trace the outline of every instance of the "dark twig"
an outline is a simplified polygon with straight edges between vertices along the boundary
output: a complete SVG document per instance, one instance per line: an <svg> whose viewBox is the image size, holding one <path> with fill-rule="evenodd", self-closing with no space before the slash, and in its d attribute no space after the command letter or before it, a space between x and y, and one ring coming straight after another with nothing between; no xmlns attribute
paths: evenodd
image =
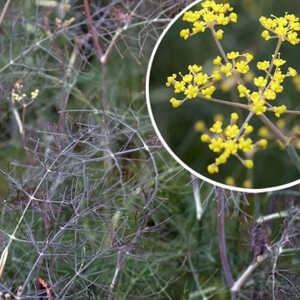
<svg viewBox="0 0 300 300"><path fill-rule="evenodd" d="M98 40L93 24L93 21L92 21L90 8L88 0L84 0L84 6L87 19L87 21L90 33L92 36L94 45L96 49L97 53L100 63L102 63L101 60L101 59L103 55L103 51Z"/></svg>

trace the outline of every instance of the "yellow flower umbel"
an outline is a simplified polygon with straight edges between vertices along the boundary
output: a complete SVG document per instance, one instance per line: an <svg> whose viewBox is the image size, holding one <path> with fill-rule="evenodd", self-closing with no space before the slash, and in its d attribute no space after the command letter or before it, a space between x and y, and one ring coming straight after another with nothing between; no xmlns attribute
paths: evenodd
<svg viewBox="0 0 300 300"><path fill-rule="evenodd" d="M284 17L277 17L273 16L269 18L262 16L259 20L262 26L266 29L262 33L262 37L266 40L273 38L277 38L283 41L287 41L293 45L299 44L300 40L298 37L298 31L300 31L300 25L299 18L292 14L288 14L286 13Z"/></svg>
<svg viewBox="0 0 300 300"><path fill-rule="evenodd" d="M279 106L275 106L271 105L270 101L276 100L278 94L282 92L284 87L282 85L286 77L293 77L297 75L297 71L293 67L288 67L288 70L286 74L284 74L281 68L286 62L286 61L280 58L280 53L278 52L273 56L271 61L266 60L257 62L256 66L258 70L262 71L266 74L263 76L254 77L252 81L254 86L256 86L257 90L252 92L243 84L239 84L237 88L240 98L247 98L250 110L257 115L261 115L266 112L268 108L275 113L275 116L279 118L286 110L286 107L283 105Z"/></svg>
<svg viewBox="0 0 300 300"><path fill-rule="evenodd" d="M169 100L174 108L178 107L184 103L187 100L196 98L200 96L204 97L207 99L211 98L216 89L217 88L213 85L222 78L218 65L213 70L211 74L206 73L202 72L202 66L196 64L188 66L189 73L184 75L179 72L179 75L175 74L167 77L166 86L174 88L174 93L180 93L184 94L184 98L182 100L176 99L173 97Z"/></svg>
<svg viewBox="0 0 300 300"><path fill-rule="evenodd" d="M201 136L201 142L208 143L208 147L212 152L220 154L216 158L214 163L207 166L207 170L210 174L214 174L219 172L219 166L226 163L231 156L237 157L246 168L250 169L254 167L254 162L250 159L246 159L241 157L242 153L246 154L256 149L261 148L265 149L268 143L267 140L263 139L255 143L253 141L248 135L253 132L253 127L247 123L243 124L240 128L237 123L240 116L236 113L232 113L230 123L223 129L223 122L217 119L214 124L207 131L204 126L202 130L204 132Z"/></svg>
<svg viewBox="0 0 300 300"><path fill-rule="evenodd" d="M233 8L227 3L223 4L217 4L213 1L207 1L209 0L201 2L202 10L190 11L185 12L182 19L187 22L192 23L193 25L192 29L182 29L180 32L180 37L187 39L191 36L196 34L200 32L204 32L208 28L216 25L225 26L231 22L236 23L237 21L237 14L233 12ZM224 31L222 29L218 29L215 33L217 39L222 39Z"/></svg>
<svg viewBox="0 0 300 300"><path fill-rule="evenodd" d="M240 73L241 74L247 74L249 71L249 64L252 59L253 59L253 55L251 53L247 53L241 54L237 51L234 51L227 53L226 57L230 62L225 63L227 64L223 64L222 61L221 57L218 56L218 57L214 59L213 63L220 66L220 70L226 77L230 77L231 76L235 73L236 74Z"/></svg>
<svg viewBox="0 0 300 300"><path fill-rule="evenodd" d="M11 98L12 102L17 103L22 103L20 104L24 107L26 107L32 103L38 97L39 93L39 89L36 89L30 92L30 96L23 91L24 90L23 85L23 80L20 80L16 81L13 88L11 92Z"/></svg>

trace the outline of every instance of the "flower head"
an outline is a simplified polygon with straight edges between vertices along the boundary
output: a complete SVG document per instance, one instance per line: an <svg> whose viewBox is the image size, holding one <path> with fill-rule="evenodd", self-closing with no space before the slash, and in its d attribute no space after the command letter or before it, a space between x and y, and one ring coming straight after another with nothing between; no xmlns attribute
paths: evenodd
<svg viewBox="0 0 300 300"><path fill-rule="evenodd" d="M245 61L240 61L236 63L236 70L240 73L244 74L248 72L249 71L249 67L247 62Z"/></svg>
<svg viewBox="0 0 300 300"><path fill-rule="evenodd" d="M299 31L300 27L299 18L292 14L286 14L282 17L277 17L273 16L269 18L262 16L259 20L261 24L266 30L263 31L261 36L266 40L268 40L272 37L280 39L282 41L287 41L294 46L300 42L297 31ZM270 35L270 32L275 35L273 36Z"/></svg>
<svg viewBox="0 0 300 300"><path fill-rule="evenodd" d="M219 39L219 40L223 38L224 31L221 29L220 29L216 31L216 38Z"/></svg>
<svg viewBox="0 0 300 300"><path fill-rule="evenodd" d="M257 68L260 70L266 71L269 67L270 65L269 61L261 61L257 63Z"/></svg>
<svg viewBox="0 0 300 300"><path fill-rule="evenodd" d="M240 157L244 153L248 153L255 149L264 149L267 147L267 143L264 138L255 143L253 142L252 138L247 136L254 130L253 126L246 123L240 128L237 123L239 119L239 115L236 113L232 113L230 117L230 124L226 126L224 130L222 129L223 123L221 120L216 120L212 127L209 130L210 132L201 135L201 141L207 143L210 150L215 153L219 153L219 155L215 158L215 162L211 164L207 167L207 171L211 174L218 173L219 171L219 166L227 163L228 159L232 156L236 156L242 163L245 167L251 169L255 165L251 159L244 159Z"/></svg>
<svg viewBox="0 0 300 300"><path fill-rule="evenodd" d="M211 132L216 133L221 133L223 132L222 125L223 125L222 121L216 121L210 129Z"/></svg>
<svg viewBox="0 0 300 300"><path fill-rule="evenodd" d="M274 105L273 109L275 114L275 116L279 118L286 110L287 109L285 105L283 105L276 107Z"/></svg>
<svg viewBox="0 0 300 300"><path fill-rule="evenodd" d="M190 34L190 30L188 29L182 29L180 32L180 37L184 38L186 40L189 38Z"/></svg>
<svg viewBox="0 0 300 300"><path fill-rule="evenodd" d="M238 55L240 55L238 51L233 51L227 54L227 58L232 60L238 57L240 56Z"/></svg>
<svg viewBox="0 0 300 300"><path fill-rule="evenodd" d="M176 98L172 97L170 100L170 102L174 108L176 108L180 106L181 104L182 106L183 101L177 100Z"/></svg>
<svg viewBox="0 0 300 300"><path fill-rule="evenodd" d="M182 19L185 21L193 24L192 31L191 33L189 29L184 29L180 32L180 36L185 39L187 39L191 36L200 32L205 32L205 30L213 25L225 26L232 22L232 23L236 23L238 17L236 13L232 12L233 8L227 3L223 4L218 4L210 0L206 0L201 3L202 9L194 11L190 10L185 12ZM224 32L222 29L218 29L215 33L217 39L222 39Z"/></svg>
<svg viewBox="0 0 300 300"><path fill-rule="evenodd" d="M267 81L264 77L260 76L256 78L254 78L254 84L258 87L265 87L267 83Z"/></svg>

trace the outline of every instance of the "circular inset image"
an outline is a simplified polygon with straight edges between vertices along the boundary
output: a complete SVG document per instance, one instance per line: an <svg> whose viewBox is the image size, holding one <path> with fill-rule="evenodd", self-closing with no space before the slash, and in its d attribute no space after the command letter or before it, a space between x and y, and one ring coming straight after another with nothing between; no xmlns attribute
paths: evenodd
<svg viewBox="0 0 300 300"><path fill-rule="evenodd" d="M169 25L160 38L151 56L147 74L146 90L149 113L155 129L163 144L179 163L195 175L211 183L235 190L247 192L263 192L281 189L300 183L300 138L300 100L300 64L299 60L300 40L300 23L299 19L300 3L293 1L246 1L231 1L196 1L177 16Z"/></svg>

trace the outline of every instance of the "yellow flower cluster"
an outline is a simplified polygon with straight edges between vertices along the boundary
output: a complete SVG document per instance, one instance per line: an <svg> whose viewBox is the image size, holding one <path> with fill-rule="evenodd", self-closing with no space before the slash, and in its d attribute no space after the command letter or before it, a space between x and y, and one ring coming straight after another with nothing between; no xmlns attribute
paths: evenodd
<svg viewBox="0 0 300 300"><path fill-rule="evenodd" d="M228 77L232 76L234 72L244 74L248 73L249 69L249 65L248 65L253 58L253 56L251 53L247 53L241 54L237 51L233 51L229 53L227 53L227 58L232 62L228 62L225 64L222 63L222 59L219 55L213 60L213 64L219 66L219 68L214 71L218 71L223 73Z"/></svg>
<svg viewBox="0 0 300 300"><path fill-rule="evenodd" d="M180 32L180 36L185 39L187 39L191 36L200 32L204 32L208 27L212 28L215 25L220 25L225 26L232 22L237 23L237 14L233 12L232 13L233 9L228 3L224 4L217 4L213 1L207 1L209 0L201 2L202 9L194 11L188 11L184 13L183 17L183 21L185 21L193 24L192 30L188 29L182 29ZM223 31L224 30L220 29L216 31L216 37L221 40L223 36Z"/></svg>
<svg viewBox="0 0 300 300"><path fill-rule="evenodd" d="M223 122L220 120L216 120L214 124L207 131L201 126L205 132L201 136L201 141L207 143L209 148L213 152L221 154L215 159L215 162L207 166L207 171L212 174L219 172L219 166L226 163L231 156L237 157L245 167L251 169L255 165L251 159L244 159L240 156L239 152L248 153L256 148L260 148L265 149L269 142L265 139L261 139L254 144L253 141L248 135L253 132L253 127L247 123L243 124L240 128L237 123L239 117L237 113L232 113L231 116L230 124L223 128Z"/></svg>
<svg viewBox="0 0 300 300"><path fill-rule="evenodd" d="M272 38L277 38L283 41L287 41L293 45L297 45L300 41L297 31L300 31L300 25L299 18L292 14L288 14L286 13L284 17L278 17L272 16L274 17L268 18L262 16L259 20L263 27L264 27L268 30L264 30L261 35L266 41ZM270 35L270 31L273 35Z"/></svg>
<svg viewBox="0 0 300 300"><path fill-rule="evenodd" d="M183 104L186 100L196 98L201 95L209 99L210 99L216 89L216 88L213 84L217 81L221 79L222 77L217 68L213 71L211 75L206 73L202 72L202 66L194 64L188 66L189 73L182 75L180 72L178 77L177 73L167 77L166 87L174 86L174 93L182 93L186 96L183 100L179 100L174 97L170 98L170 102L174 108L176 108Z"/></svg>
<svg viewBox="0 0 300 300"><path fill-rule="evenodd" d="M18 93L18 91L17 91L14 89L13 89L11 94L11 98L13 102L21 102L28 96L24 93Z"/></svg>
<svg viewBox="0 0 300 300"><path fill-rule="evenodd" d="M277 99L277 94L281 93L283 89L282 83L286 77L293 77L297 75L297 71L293 68L289 66L287 74L283 74L282 70L280 67L286 63L286 61L280 58L280 54L278 52L278 57L273 56L273 60L271 62L267 61L261 61L257 62L257 66L258 70L265 72L265 76L254 77L253 80L254 85L257 87L257 91L251 92L245 85L241 84L237 85L237 89L241 98L245 97L248 98L249 104L251 109L255 114L260 115L266 112L268 107L272 109L275 114L275 116L279 118L287 109L285 105L277 106L273 106L268 102ZM272 72L272 68L275 66L273 73Z"/></svg>
<svg viewBox="0 0 300 300"><path fill-rule="evenodd" d="M216 89L215 84L216 82L221 80L224 76L228 77L232 76L234 72L245 74L249 71L249 62L253 59L253 55L249 53L240 54L239 52L231 52L226 55L231 62L226 63L222 63L222 58L218 55L213 61L214 68L210 74L202 72L202 67L196 64L187 66L190 73L183 75L179 72L179 76L176 74L172 74L172 76L168 76L166 84L167 87L173 86L175 94L179 93L183 93L185 96L185 98L181 100L171 97L170 102L174 108L176 108L183 104L186 100L196 98L201 95L209 99L211 98ZM177 79L180 77L180 80Z"/></svg>
<svg viewBox="0 0 300 300"><path fill-rule="evenodd" d="M185 95L184 99L180 100L173 97L169 100L173 107L176 108L183 104L186 100L196 98L202 95L208 99L211 98L216 89L215 83L225 77L230 77L236 74L243 74L246 76L249 72L249 64L253 59L253 55L249 53L240 54L237 50L226 54L228 62L223 64L221 56L217 56L213 61L214 68L211 74L204 73L201 66L195 64L188 66L189 73L183 75L180 73L167 77L166 87L173 86L175 94L182 93ZM265 73L265 76L259 76L252 79L253 84L257 87L257 91L251 91L243 84L236 85L240 98L247 97L249 105L249 110L253 111L255 114L260 115L266 112L268 107L272 109L276 117L280 117L287 109L285 105L277 106L272 106L269 102L276 99L278 94L283 91L282 83L286 77L293 77L297 75L297 71L293 68L289 66L287 73L283 73L280 67L287 62L280 58L278 53L278 57L273 57L272 63L266 60L257 62L257 68ZM271 68L275 66L274 71L270 73Z"/></svg>
<svg viewBox="0 0 300 300"><path fill-rule="evenodd" d="M30 93L30 97L25 93L23 91L23 85L22 80L18 80L14 85L14 86L11 92L11 100L14 102L20 103L22 102L24 107L28 105L38 97L39 91L40 90L36 89ZM29 103L25 103L26 98L28 101L29 99Z"/></svg>

